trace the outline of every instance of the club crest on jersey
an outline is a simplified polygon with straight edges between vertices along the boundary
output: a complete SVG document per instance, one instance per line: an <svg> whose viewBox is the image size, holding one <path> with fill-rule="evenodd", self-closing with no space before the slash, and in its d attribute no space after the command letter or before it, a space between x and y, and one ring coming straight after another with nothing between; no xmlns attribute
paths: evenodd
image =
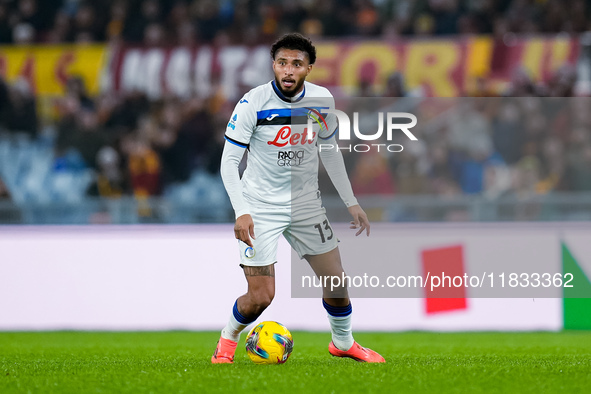
<svg viewBox="0 0 591 394"><path fill-rule="evenodd" d="M313 108L306 107L307 111L308 110L307 114L308 122L308 128L312 128L312 124L311 121L312 121L316 122L319 126L321 132L324 127L324 131L328 131L328 127L325 119L321 112Z"/></svg>
<svg viewBox="0 0 591 394"><path fill-rule="evenodd" d="M309 133L307 128L301 133L292 133L292 130L290 126L283 126L277 133L273 141L268 141L267 144L279 147L284 147L288 145L298 145L314 144L316 137L316 132Z"/></svg>

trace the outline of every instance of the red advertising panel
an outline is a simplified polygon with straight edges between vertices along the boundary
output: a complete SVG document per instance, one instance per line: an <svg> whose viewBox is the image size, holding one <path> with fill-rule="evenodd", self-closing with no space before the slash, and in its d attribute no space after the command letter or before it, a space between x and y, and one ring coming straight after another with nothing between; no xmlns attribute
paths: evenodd
<svg viewBox="0 0 591 394"><path fill-rule="evenodd" d="M449 247L423 250L422 254L423 276L428 283L425 289L426 313L429 314L441 312L466 309L466 288L461 280L465 273L465 266L463 256L463 245ZM428 281L434 277L438 278L438 281ZM430 288L433 283L438 287Z"/></svg>

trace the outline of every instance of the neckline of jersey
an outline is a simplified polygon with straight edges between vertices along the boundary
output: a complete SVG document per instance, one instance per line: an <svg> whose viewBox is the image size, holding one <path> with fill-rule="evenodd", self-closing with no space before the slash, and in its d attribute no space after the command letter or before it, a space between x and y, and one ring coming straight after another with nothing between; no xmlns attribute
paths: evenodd
<svg viewBox="0 0 591 394"><path fill-rule="evenodd" d="M306 90L305 86L304 84L303 90L299 97L293 100L282 93L276 85L275 81L274 79L271 83L274 91L279 98L283 101L290 103L294 103L300 101L304 97Z"/></svg>

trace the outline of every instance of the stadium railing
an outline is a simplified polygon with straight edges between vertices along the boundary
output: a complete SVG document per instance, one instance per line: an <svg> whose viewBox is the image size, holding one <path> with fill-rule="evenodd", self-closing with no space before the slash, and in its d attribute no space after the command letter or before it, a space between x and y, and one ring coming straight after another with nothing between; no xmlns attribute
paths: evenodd
<svg viewBox="0 0 591 394"><path fill-rule="evenodd" d="M446 199L436 196L425 195L415 196L365 196L358 199L373 222L461 222L528 221L591 221L591 193L587 192L523 196L505 196L492 199L486 197L463 195ZM141 200L131 197L115 199L87 198L73 203L63 202L31 202L21 205L10 201L0 201L0 224L79 225L88 224L144 224L149 223L168 224L217 223L233 223L234 216L228 200L215 195L211 196L196 195L181 201L163 197ZM323 200L332 222L346 222L350 220L349 213L337 196L325 196Z"/></svg>

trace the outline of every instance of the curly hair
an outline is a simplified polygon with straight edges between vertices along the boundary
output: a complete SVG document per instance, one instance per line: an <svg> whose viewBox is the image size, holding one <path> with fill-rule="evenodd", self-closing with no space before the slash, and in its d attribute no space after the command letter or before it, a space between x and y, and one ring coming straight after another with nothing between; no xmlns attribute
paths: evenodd
<svg viewBox="0 0 591 394"><path fill-rule="evenodd" d="M309 58L310 64L314 64L316 59L316 49L312 43L310 39L298 33L289 33L284 35L275 42L271 47L270 53L273 60L275 60L275 55L278 50L283 49L298 50L307 53Z"/></svg>

